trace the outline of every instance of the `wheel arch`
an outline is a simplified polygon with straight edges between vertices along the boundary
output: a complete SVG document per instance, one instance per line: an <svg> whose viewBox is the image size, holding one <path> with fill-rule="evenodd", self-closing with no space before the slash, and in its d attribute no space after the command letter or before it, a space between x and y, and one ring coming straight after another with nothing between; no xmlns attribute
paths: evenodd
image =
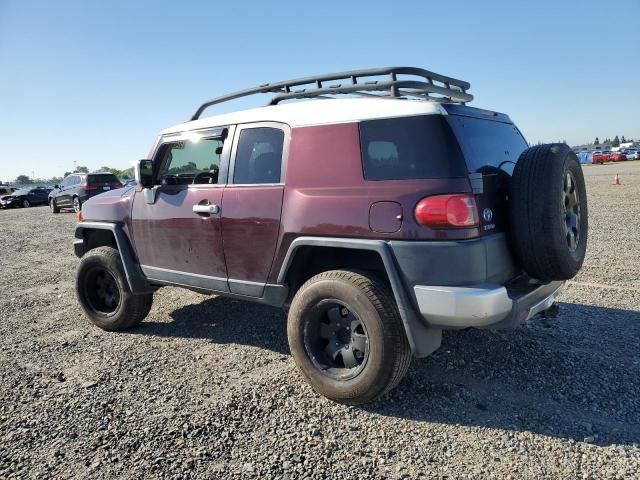
<svg viewBox="0 0 640 480"><path fill-rule="evenodd" d="M413 354L418 357L425 357L440 347L441 330L427 327L417 314L406 288L399 274L396 262L390 247L387 242L380 240L312 237L299 237L292 242L280 268L277 279L277 284L288 284L290 292L288 302L294 296L298 288L309 278L322 271L343 268L372 271L388 283L393 295Z"/></svg>
<svg viewBox="0 0 640 480"><path fill-rule="evenodd" d="M76 255L80 258L89 250L102 246L109 246L118 250L130 289L135 294L140 294L153 292L157 289L150 285L143 273L137 260L137 258L125 233L119 224L103 222L79 222L76 227L75 233L74 250Z"/></svg>

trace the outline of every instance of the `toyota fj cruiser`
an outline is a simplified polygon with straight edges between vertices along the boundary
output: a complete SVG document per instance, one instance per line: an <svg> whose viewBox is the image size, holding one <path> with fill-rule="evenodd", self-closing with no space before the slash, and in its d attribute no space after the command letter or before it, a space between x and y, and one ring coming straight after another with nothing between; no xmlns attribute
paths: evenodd
<svg viewBox="0 0 640 480"><path fill-rule="evenodd" d="M79 301L91 321L104 330L123 330L139 324L150 311L154 291L165 284L288 308L288 340L295 362L316 391L338 402L356 404L372 401L397 385L406 373L412 356L425 357L440 347L442 329L474 328L509 329L551 307L563 281L573 277L582 266L587 240L587 201L582 171L574 153L564 144L529 146L508 115L465 105L472 100L469 83L416 68L400 67L345 72L268 84L213 99L200 106L190 121L162 131L147 159L135 163L137 186L106 192L85 202L76 231L75 252L80 259L76 285ZM201 118L203 111L213 105L256 93L274 94L266 107Z"/></svg>

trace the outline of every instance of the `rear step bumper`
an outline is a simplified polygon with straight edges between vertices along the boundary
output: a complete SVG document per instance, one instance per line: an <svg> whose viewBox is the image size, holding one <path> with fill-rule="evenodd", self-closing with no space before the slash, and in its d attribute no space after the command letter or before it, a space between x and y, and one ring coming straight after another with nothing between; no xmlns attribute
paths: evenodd
<svg viewBox="0 0 640 480"><path fill-rule="evenodd" d="M533 281L526 277L520 277L505 285L484 285L464 287L438 286L414 286L414 292L420 312L430 326L448 329L456 329L469 327L499 329L509 329L551 307L565 282L559 281L542 284Z"/></svg>

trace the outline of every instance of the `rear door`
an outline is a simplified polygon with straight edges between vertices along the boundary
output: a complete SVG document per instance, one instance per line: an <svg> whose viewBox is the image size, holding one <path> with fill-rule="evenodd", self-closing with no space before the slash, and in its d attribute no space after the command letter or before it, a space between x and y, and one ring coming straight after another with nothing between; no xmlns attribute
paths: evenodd
<svg viewBox="0 0 640 480"><path fill-rule="evenodd" d="M520 155L528 146L522 134L506 115L459 106L447 107L463 114L448 115L447 119L462 149L468 171L472 178L477 176L483 191L477 196L482 235L507 231L507 198L509 181Z"/></svg>
<svg viewBox="0 0 640 480"><path fill-rule="evenodd" d="M230 153L230 139L227 135L230 129L219 129L191 132L182 135L163 138L154 158L154 174L156 186L152 189L137 187L132 212L131 227L134 247L143 271L147 277L160 283L175 284L223 292L228 291L227 275L223 251L220 218L220 208L227 175L228 158Z"/></svg>
<svg viewBox="0 0 640 480"><path fill-rule="evenodd" d="M283 124L268 122L240 125L235 135L229 179L222 202L222 230L225 258L228 271L230 292L257 297L262 296L274 256L279 232L284 188L284 180L290 133L289 127Z"/></svg>

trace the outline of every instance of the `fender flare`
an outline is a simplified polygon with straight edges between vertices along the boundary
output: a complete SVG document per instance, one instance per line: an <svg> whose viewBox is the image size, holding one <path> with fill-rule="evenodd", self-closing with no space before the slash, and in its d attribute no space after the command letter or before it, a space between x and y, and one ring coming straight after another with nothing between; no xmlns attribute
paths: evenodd
<svg viewBox="0 0 640 480"><path fill-rule="evenodd" d="M143 273L138 262L135 254L126 234L123 230L120 224L104 222L79 222L76 227L75 233L74 250L76 255L80 258L85 254L87 250L85 242L85 231L96 230L103 230L110 231L113 235L120 255L127 280L132 293L137 294L153 293L157 289L150 285Z"/></svg>
<svg viewBox="0 0 640 480"><path fill-rule="evenodd" d="M407 294L407 290L398 272L397 264L389 243L383 240L371 240L330 237L298 237L291 243L281 266L277 279L277 284L284 284L286 276L298 249L303 246L329 247L373 251L380 255L389 280L399 313L413 354L417 357L426 357L439 348L441 341L441 330L428 327L417 314L412 302Z"/></svg>

